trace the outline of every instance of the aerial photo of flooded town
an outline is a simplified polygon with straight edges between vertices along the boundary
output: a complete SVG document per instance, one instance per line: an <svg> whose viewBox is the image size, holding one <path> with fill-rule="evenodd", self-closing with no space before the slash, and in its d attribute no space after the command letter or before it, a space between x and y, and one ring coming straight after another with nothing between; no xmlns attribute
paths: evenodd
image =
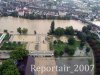
<svg viewBox="0 0 100 75"><path fill-rule="evenodd" d="M100 75L100 0L0 0L0 75Z"/></svg>

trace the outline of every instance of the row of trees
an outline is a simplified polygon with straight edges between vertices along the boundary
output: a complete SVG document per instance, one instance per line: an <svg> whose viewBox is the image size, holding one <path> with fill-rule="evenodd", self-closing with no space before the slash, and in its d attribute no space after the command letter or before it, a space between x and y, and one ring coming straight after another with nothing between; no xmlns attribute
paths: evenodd
<svg viewBox="0 0 100 75"><path fill-rule="evenodd" d="M23 43L22 45L21 42L15 43L17 42L4 42L0 49L3 50L16 50L18 48L23 47Z"/></svg>
<svg viewBox="0 0 100 75"><path fill-rule="evenodd" d="M23 29L19 27L18 29L17 27L17 32L20 34L27 34L28 30L27 28L23 28Z"/></svg>
<svg viewBox="0 0 100 75"><path fill-rule="evenodd" d="M85 41L87 41L93 50L95 59L96 67L95 65L95 70L96 70L95 74L100 74L99 70L100 71L99 69L100 65L99 66L100 62L100 59L99 61L100 57L100 38L98 38L98 36L94 33L92 33L89 31L93 29L91 28L95 26L87 26L86 28L85 26L82 33L86 35L82 36L85 37ZM86 50L89 51L89 49Z"/></svg>
<svg viewBox="0 0 100 75"><path fill-rule="evenodd" d="M72 26L68 27L66 27L66 29L59 27L55 29L55 25L54 21L52 21L49 33L47 34L59 36L66 35L74 35L75 33L75 32Z"/></svg>
<svg viewBox="0 0 100 75"><path fill-rule="evenodd" d="M24 14L24 16L19 16L18 13L19 12L13 12L9 15L15 17L19 17L17 16L24 18L32 20L37 19L56 19L69 20L71 19L71 16L70 15L60 16L61 15L57 16L48 15L44 15L34 14L34 12L31 14ZM7 14L4 14L4 16L7 16Z"/></svg>

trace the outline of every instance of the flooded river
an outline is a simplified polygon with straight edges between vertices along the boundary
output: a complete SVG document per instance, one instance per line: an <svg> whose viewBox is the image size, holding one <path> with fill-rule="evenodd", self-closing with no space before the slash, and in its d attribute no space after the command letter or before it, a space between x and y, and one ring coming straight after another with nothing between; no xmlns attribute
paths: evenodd
<svg viewBox="0 0 100 75"><path fill-rule="evenodd" d="M31 34L35 33L34 32L34 30L38 31L36 32L40 34L45 34L49 31L52 20L30 20L21 18L7 17L0 17L0 32L1 32L5 29L9 30L8 31L16 34L17 32L17 28L19 27L23 28L27 28L28 29L28 33ZM82 27L86 24L81 23L80 21L72 20L55 20L55 28L58 27L63 27L64 28L69 26L73 26L73 28L78 30L82 30Z"/></svg>

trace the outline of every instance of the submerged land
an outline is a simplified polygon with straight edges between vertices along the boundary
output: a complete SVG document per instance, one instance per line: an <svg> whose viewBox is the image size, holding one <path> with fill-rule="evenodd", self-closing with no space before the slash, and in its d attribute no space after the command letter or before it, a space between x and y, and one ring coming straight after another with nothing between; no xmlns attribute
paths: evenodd
<svg viewBox="0 0 100 75"><path fill-rule="evenodd" d="M100 27L97 23L99 20L99 4L98 4L100 1L96 1L90 0L84 1L78 0L80 1L72 0L71 0L67 2L62 0L63 1L54 1L50 0L50 1L45 0L33 1L17 1L19 0L14 1L10 1L2 0L0 4L0 56L0 75L92 75L96 74L96 75L100 74L99 70L100 66L100 60L99 62L100 56ZM40 72L42 71L34 71L36 70L31 71L31 65L48 67L57 66L63 66L65 65L71 67L70 70L64 72L62 71L56 71L56 69L53 70L55 71L46 71L42 73ZM73 71L75 65L78 65L78 69ZM91 69L90 65L94 66L92 70ZM83 3L83 7L79 6ZM97 7L94 6L97 4ZM94 5L91 4L94 3ZM90 7L87 6L89 5Z"/></svg>
<svg viewBox="0 0 100 75"><path fill-rule="evenodd" d="M87 65L94 65L94 58L93 51L87 42L85 42L85 39L81 39L86 37L79 38L79 35L81 35L82 35L81 33L86 26L89 25L78 20L29 20L20 18L8 17L1 17L0 22L2 23L1 26L2 26L0 30L2 32L1 34L5 33L8 38L3 40L1 43L1 55L5 55L1 57L1 59L5 59L12 58L15 60L15 59L20 60L18 64L18 68L21 74L23 75L23 74L27 75L28 73L36 75L44 75L48 74L50 72L45 72L42 74L40 73L42 72L31 72L29 67L32 63L33 64L37 66L46 66L44 67L51 66L59 66L68 65L72 67L72 66L76 64L79 65L84 64L84 66ZM67 74L69 75L71 73L67 72L59 72L53 71L52 73L51 71L50 74L57 75L61 74L63 75ZM19 56L16 51L23 49L22 50L26 51L27 49L27 53L25 52L25 55L21 56L21 58L20 59ZM93 70L92 72L88 71L90 72L82 72L81 74L89 75L93 75L94 74ZM80 74L80 71L78 74L78 72L76 73L72 73L75 75ZM75 34L78 33L79 33L81 34L77 35ZM2 21L6 20L6 23ZM25 69L21 69L24 67L25 65ZM22 68L21 65L24 65ZM26 64L24 64L25 62L26 60ZM26 31L23 30L26 29ZM81 60L82 62L82 63L80 62ZM18 53L20 53L19 51ZM18 57L16 57L17 55ZM26 57L27 55L27 59ZM20 62L21 60L21 64ZM2 54L3 53L5 54ZM23 57L25 58L22 58ZM70 62L67 62L68 61ZM78 63L79 62L81 63ZM68 64L69 63L71 64Z"/></svg>

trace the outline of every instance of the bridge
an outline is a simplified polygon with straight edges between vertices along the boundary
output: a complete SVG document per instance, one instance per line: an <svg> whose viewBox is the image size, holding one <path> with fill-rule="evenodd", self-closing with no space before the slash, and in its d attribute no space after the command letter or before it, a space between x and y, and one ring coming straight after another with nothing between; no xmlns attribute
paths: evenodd
<svg viewBox="0 0 100 75"><path fill-rule="evenodd" d="M29 53L30 56L39 57L50 57L54 56L54 52L52 51L34 51Z"/></svg>

